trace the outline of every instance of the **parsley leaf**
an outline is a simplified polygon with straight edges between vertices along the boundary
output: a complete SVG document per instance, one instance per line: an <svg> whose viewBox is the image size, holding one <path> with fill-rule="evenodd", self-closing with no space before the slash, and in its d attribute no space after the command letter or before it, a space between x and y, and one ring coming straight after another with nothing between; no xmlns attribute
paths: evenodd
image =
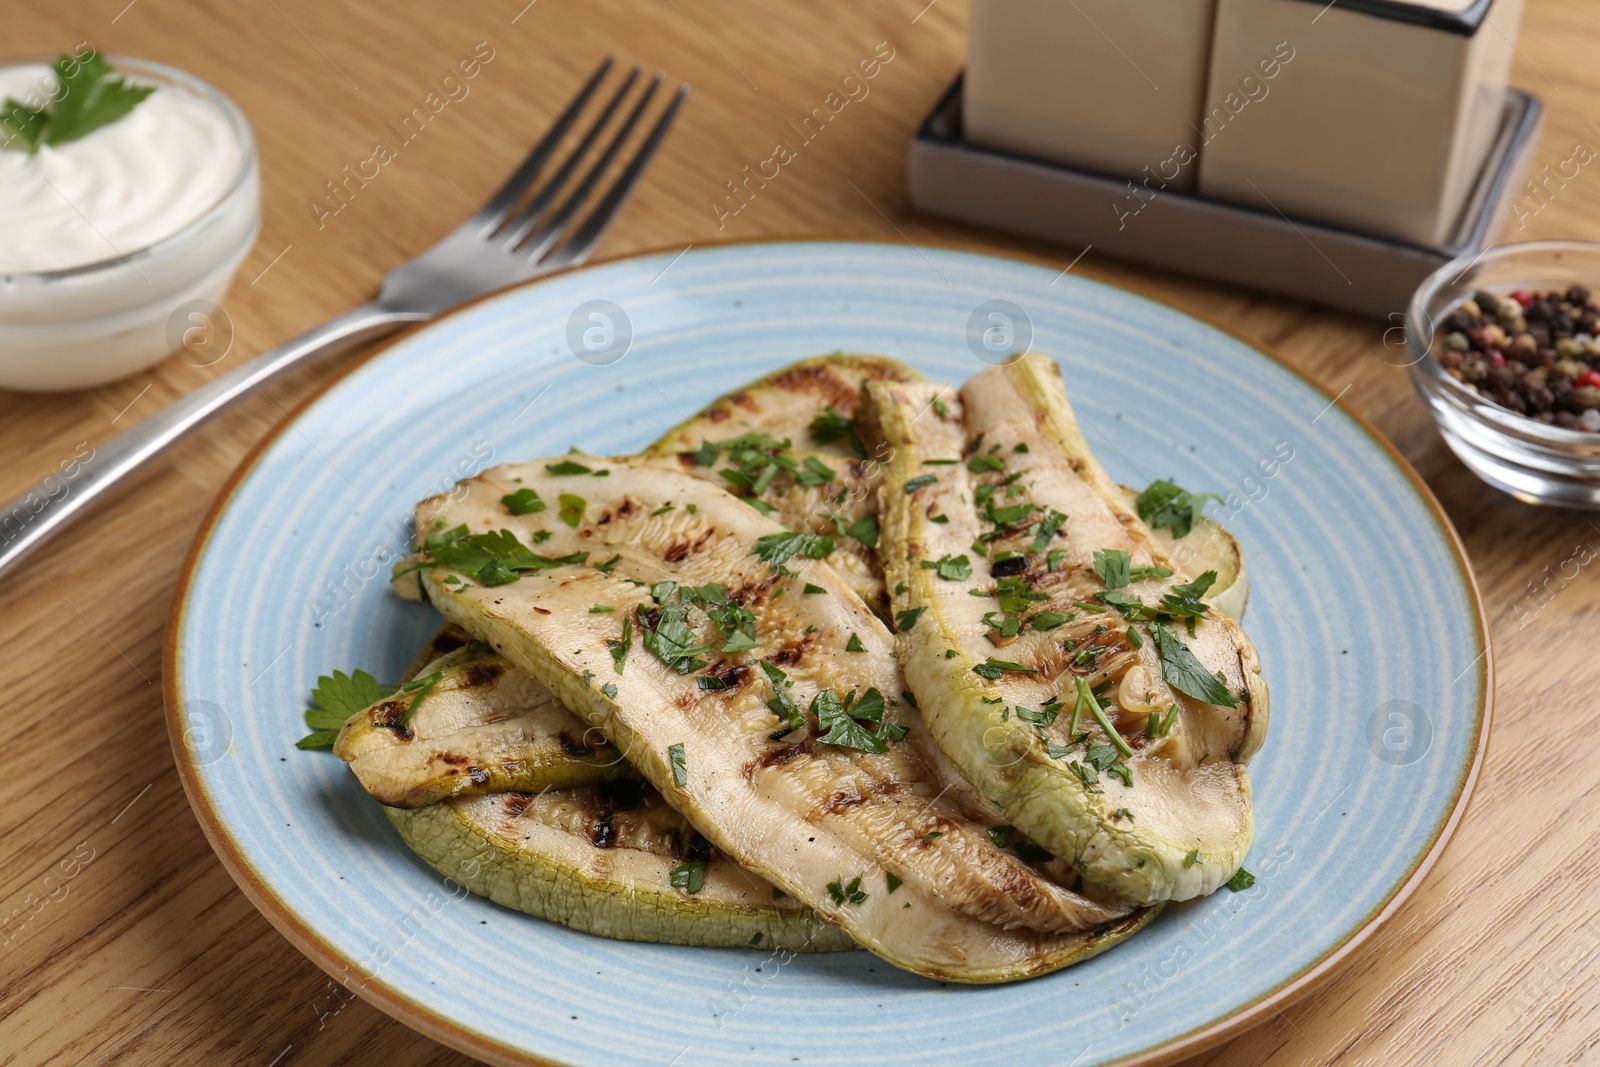
<svg viewBox="0 0 1600 1067"><path fill-rule="evenodd" d="M809 709L816 718L822 734L817 738L820 742L857 750L875 753L885 753L889 748L883 739L870 732L856 721L857 717L869 722L880 722L883 708L882 695L874 688L868 690L857 706L841 700L832 689L820 690L813 699Z"/></svg>
<svg viewBox="0 0 1600 1067"><path fill-rule="evenodd" d="M723 451L708 440L703 440L699 448L694 452L690 454L691 461L697 466L713 466Z"/></svg>
<svg viewBox="0 0 1600 1067"><path fill-rule="evenodd" d="M394 689L381 687L373 676L362 670L356 670L350 676L336 670L329 676L320 676L312 692L313 708L306 711L307 724L315 728L337 730L351 716L388 696Z"/></svg>
<svg viewBox="0 0 1600 1067"><path fill-rule="evenodd" d="M482 585L491 587L510 583L526 572L539 572L561 566L584 563L588 557L587 551L554 558L535 554L520 542L510 530L501 529L469 536L464 525L428 538L423 547L433 561L441 566L473 575Z"/></svg>
<svg viewBox="0 0 1600 1067"><path fill-rule="evenodd" d="M1231 707L1237 706L1237 699L1228 689L1220 673L1210 674L1168 624L1156 623L1151 626L1151 634L1155 641L1162 666L1163 679L1180 692L1209 704Z"/></svg>
<svg viewBox="0 0 1600 1067"><path fill-rule="evenodd" d="M1135 505L1140 518L1154 527L1169 527L1175 538L1183 538L1190 532L1196 519L1201 516L1207 500L1222 500L1215 493L1193 494L1168 480L1155 480L1137 497Z"/></svg>
<svg viewBox="0 0 1600 1067"><path fill-rule="evenodd" d="M868 512L853 522L844 531L845 535L870 548L876 548L880 534L879 520L875 512Z"/></svg>
<svg viewBox="0 0 1600 1067"><path fill-rule="evenodd" d="M672 869L669 875L670 884L674 887L683 889L686 893L691 894L697 893L703 887L704 879L704 860L693 860Z"/></svg>
<svg viewBox="0 0 1600 1067"><path fill-rule="evenodd" d="M823 559L834 551L833 537L791 531L765 535L757 539L753 548L754 554L768 563L776 570L797 556L809 559Z"/></svg>
<svg viewBox="0 0 1600 1067"><path fill-rule="evenodd" d="M866 650L856 633L852 632L845 646L845 651L853 653L864 653Z"/></svg>
<svg viewBox="0 0 1600 1067"><path fill-rule="evenodd" d="M1256 877L1241 866L1226 883L1227 888L1234 892L1240 892L1253 886L1256 882Z"/></svg>
<svg viewBox="0 0 1600 1067"><path fill-rule="evenodd" d="M546 504L532 488L523 488L513 493L505 495L500 500L512 515L524 515L536 513L545 510Z"/></svg>
<svg viewBox="0 0 1600 1067"><path fill-rule="evenodd" d="M642 645L670 669L681 675L689 674L706 666L706 662L695 657L712 650L713 644L699 643L687 621L687 607L680 603L660 607L654 611L637 613Z"/></svg>
<svg viewBox="0 0 1600 1067"><path fill-rule="evenodd" d="M969 472L976 474L1003 470L1005 465L1005 459L999 455L987 454L975 454L969 458L966 466Z"/></svg>
<svg viewBox="0 0 1600 1067"><path fill-rule="evenodd" d="M688 780L684 747L683 743L676 743L668 747L669 761L674 781L679 786L685 786Z"/></svg>
<svg viewBox="0 0 1600 1067"><path fill-rule="evenodd" d="M583 518L586 505L585 498L572 494L561 494L558 499L560 506L558 514L560 520L570 527L575 528L580 524Z"/></svg>
<svg viewBox="0 0 1600 1067"><path fill-rule="evenodd" d="M1035 552L1044 551L1050 542L1057 534L1067 519L1066 515L1053 509L1047 509L1045 516L1036 527L1030 549Z"/></svg>
<svg viewBox="0 0 1600 1067"><path fill-rule="evenodd" d="M904 884L902 879L891 872L885 872L885 881L887 893L891 895Z"/></svg>
<svg viewBox="0 0 1600 1067"><path fill-rule="evenodd" d="M913 628L922 614L926 610L924 606L900 611L896 614L895 627L897 633L906 632Z"/></svg>
<svg viewBox="0 0 1600 1067"><path fill-rule="evenodd" d="M594 473L590 467L568 460L564 460L555 464L546 464L545 469L550 475L562 476L586 474Z"/></svg>
<svg viewBox="0 0 1600 1067"><path fill-rule="evenodd" d="M74 141L125 116L157 89L152 86L131 85L122 77L113 77L113 70L99 54L91 52L85 56L60 55L51 66L60 83L61 92L48 111L36 112L9 98L0 107L0 118L8 132L14 128L32 155L41 144L58 145Z"/></svg>
<svg viewBox="0 0 1600 1067"><path fill-rule="evenodd" d="M836 472L827 466L814 456L807 456L804 460L802 466L795 474L795 478L798 484L808 487L813 487L826 484L837 477Z"/></svg>
<svg viewBox="0 0 1600 1067"><path fill-rule="evenodd" d="M615 673L619 675L623 674L626 658L631 648L633 620L631 616L625 616L620 639L606 639L606 645L610 652L613 661Z"/></svg>
<svg viewBox="0 0 1600 1067"><path fill-rule="evenodd" d="M762 660L759 665L769 680L775 695L767 704L768 708L781 718L787 718L790 730L798 730L806 725L804 714L785 693L783 687L787 676L783 670Z"/></svg>
<svg viewBox="0 0 1600 1067"><path fill-rule="evenodd" d="M937 476L933 474L925 474L907 480L904 484L904 493L910 494L920 489L930 485L935 484L938 480Z"/></svg>
<svg viewBox="0 0 1600 1067"><path fill-rule="evenodd" d="M808 430L812 441L818 444L827 444L847 437L856 452L863 457L867 454L857 435L853 422L830 405L811 420Z"/></svg>
<svg viewBox="0 0 1600 1067"><path fill-rule="evenodd" d="M1093 568L1102 581L1106 589L1110 590L1128 585L1130 580L1130 555L1125 551L1114 549L1102 549L1095 551L1093 559Z"/></svg>
<svg viewBox="0 0 1600 1067"><path fill-rule="evenodd" d="M862 878L858 875L847 884L843 884L842 877L828 884L826 888L836 906L842 906L846 904L860 904L868 898L868 894L860 888Z"/></svg>
<svg viewBox="0 0 1600 1067"><path fill-rule="evenodd" d="M958 556L951 556L947 554L936 561L923 560L921 565L925 568L935 570L940 578L951 581L964 581L970 578L972 573L971 562L965 554Z"/></svg>
<svg viewBox="0 0 1600 1067"><path fill-rule="evenodd" d="M1208 570L1191 582L1172 586L1162 599L1161 610L1169 614L1191 618L1203 618L1209 606L1200 600L1218 578L1215 571Z"/></svg>
<svg viewBox="0 0 1600 1067"><path fill-rule="evenodd" d="M1007 672L1020 673L1036 673L1036 668L1027 667L1015 662L999 660L989 657L984 662L973 667L972 672L986 679L993 680L1000 678L1002 674Z"/></svg>

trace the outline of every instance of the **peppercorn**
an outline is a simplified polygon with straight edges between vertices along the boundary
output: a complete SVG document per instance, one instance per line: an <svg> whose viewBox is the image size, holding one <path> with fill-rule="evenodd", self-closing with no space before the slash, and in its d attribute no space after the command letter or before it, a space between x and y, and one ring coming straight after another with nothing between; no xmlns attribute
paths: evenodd
<svg viewBox="0 0 1600 1067"><path fill-rule="evenodd" d="M1505 409L1539 422L1600 434L1600 306L1593 302L1588 287L1574 285L1566 289L1541 292L1518 290L1502 295L1479 289L1442 317L1434 338L1434 353L1445 374L1461 383L1461 388Z"/></svg>

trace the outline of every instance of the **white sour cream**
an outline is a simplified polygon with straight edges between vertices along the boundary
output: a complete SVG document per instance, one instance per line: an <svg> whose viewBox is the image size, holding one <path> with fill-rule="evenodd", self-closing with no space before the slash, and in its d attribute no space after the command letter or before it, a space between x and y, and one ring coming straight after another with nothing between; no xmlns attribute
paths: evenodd
<svg viewBox="0 0 1600 1067"><path fill-rule="evenodd" d="M213 207L239 173L242 148L227 115L211 99L165 84L122 118L75 141L54 147L42 146L34 156L23 151L0 150L0 275L59 270L126 256L177 233ZM41 87L54 84L46 66L0 68L0 96L36 101Z"/></svg>

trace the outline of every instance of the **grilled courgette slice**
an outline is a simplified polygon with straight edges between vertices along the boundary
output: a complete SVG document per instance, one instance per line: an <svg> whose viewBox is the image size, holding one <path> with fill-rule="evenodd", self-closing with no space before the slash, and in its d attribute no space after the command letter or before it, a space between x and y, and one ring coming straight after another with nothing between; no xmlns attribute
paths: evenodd
<svg viewBox="0 0 1600 1067"><path fill-rule="evenodd" d="M861 424L890 457L884 483L880 553L897 612L919 612L919 623L899 636L900 657L932 737L987 800L1048 851L1074 860L1087 878L1138 902L1185 899L1214 891L1239 868L1253 835L1247 762L1265 739L1269 700L1255 651L1231 618L1204 603L1206 578L1179 572L1092 455L1079 431L1055 362L1030 354L1012 365L984 370L930 411L938 387L914 383L869 383Z"/></svg>
<svg viewBox="0 0 1600 1067"><path fill-rule="evenodd" d="M712 484L643 463L572 456L492 469L417 508L417 530L425 532L423 578L430 600L454 621L541 683L605 737L720 851L846 930L856 941L906 970L956 981L994 983L1043 973L1100 951L1143 925L1150 913L1100 891L1068 891L1038 870L1051 856L1017 852L1010 827L986 825L941 791L885 627L824 560L834 549L829 539L787 530ZM550 504L542 512L508 505L505 499L525 491Z"/></svg>

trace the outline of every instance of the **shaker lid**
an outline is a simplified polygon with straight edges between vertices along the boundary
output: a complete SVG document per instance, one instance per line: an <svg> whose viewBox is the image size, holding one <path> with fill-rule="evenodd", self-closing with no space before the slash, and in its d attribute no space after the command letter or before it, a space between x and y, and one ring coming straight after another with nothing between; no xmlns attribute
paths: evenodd
<svg viewBox="0 0 1600 1067"><path fill-rule="evenodd" d="M1393 21L1408 23L1466 36L1473 36L1483 24L1494 0L1331 0L1303 0L1308 3L1314 3L1325 10L1336 7L1341 10Z"/></svg>

